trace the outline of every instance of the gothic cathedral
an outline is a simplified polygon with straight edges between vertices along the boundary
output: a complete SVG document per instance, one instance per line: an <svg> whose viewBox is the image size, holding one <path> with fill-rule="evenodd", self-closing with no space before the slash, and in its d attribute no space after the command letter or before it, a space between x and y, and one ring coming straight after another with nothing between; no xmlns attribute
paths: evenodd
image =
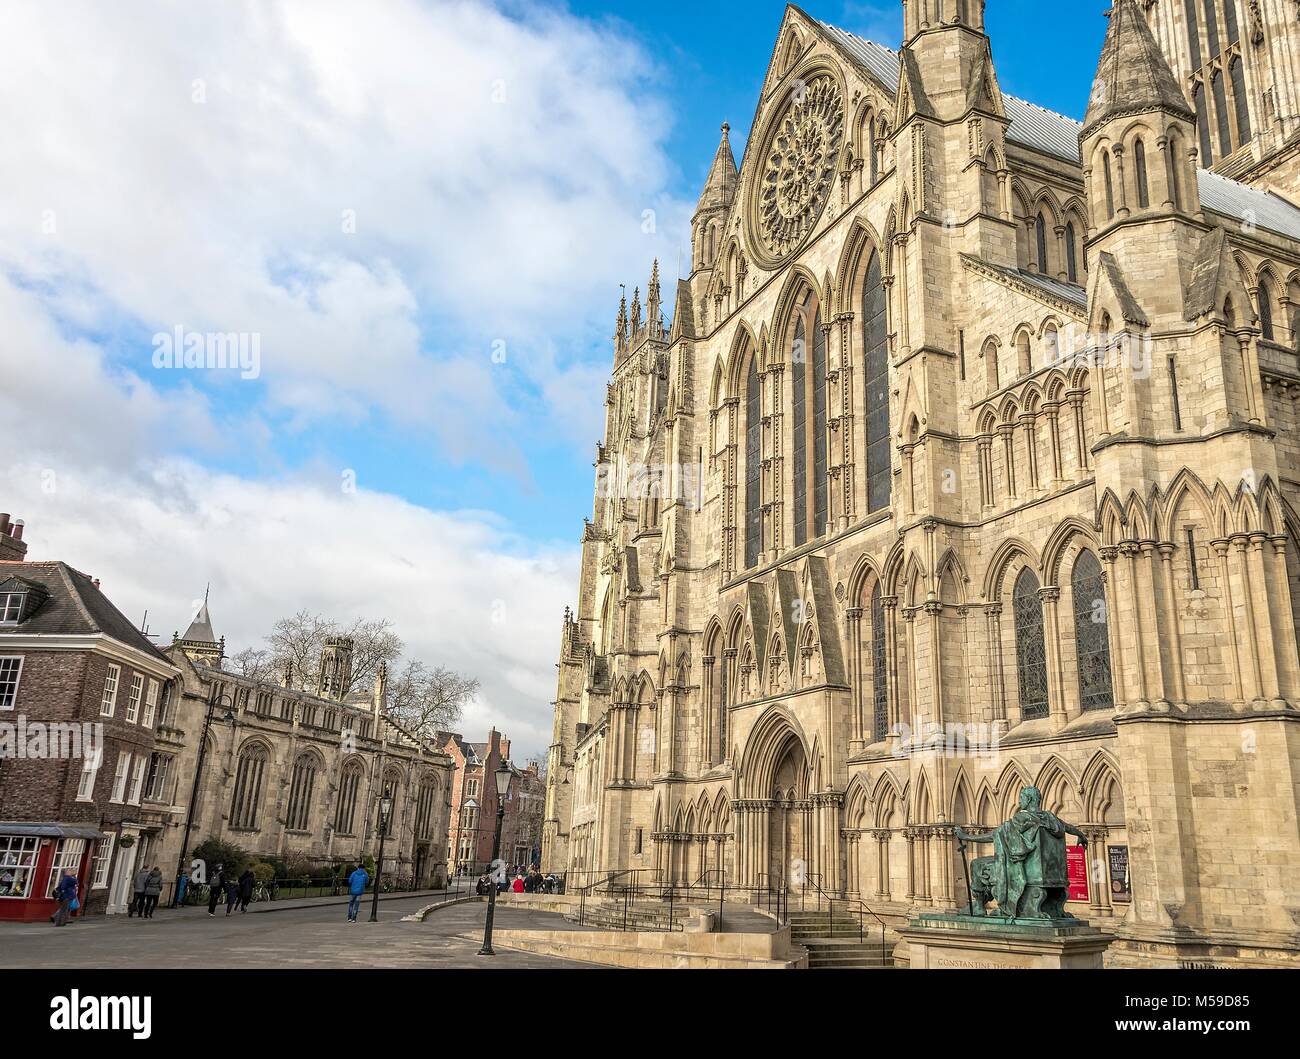
<svg viewBox="0 0 1300 1059"><path fill-rule="evenodd" d="M1116 935L1108 959L1118 965L1300 965L1300 656L1300 430L1300 29L1296 0L1115 0L1083 124L1001 92L979 0L905 0L901 53L787 7L739 170L724 128L692 225L691 267L665 320L657 263L646 296L620 308L592 517L584 526L578 607L564 622L546 804L545 870L632 873L651 886L723 881L739 897L782 888L852 897L895 924L917 910L955 908L967 898L953 829L987 827L1008 818L1024 785L1090 838L1071 853L1071 910Z"/></svg>

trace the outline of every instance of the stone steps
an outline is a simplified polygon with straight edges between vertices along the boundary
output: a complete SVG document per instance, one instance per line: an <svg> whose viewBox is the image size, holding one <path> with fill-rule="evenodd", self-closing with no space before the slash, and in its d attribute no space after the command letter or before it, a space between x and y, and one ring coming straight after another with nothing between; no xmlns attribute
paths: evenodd
<svg viewBox="0 0 1300 1059"><path fill-rule="evenodd" d="M809 938L798 940L809 952L809 969L885 969L892 966L892 958L887 946L883 947L879 942L823 938Z"/></svg>

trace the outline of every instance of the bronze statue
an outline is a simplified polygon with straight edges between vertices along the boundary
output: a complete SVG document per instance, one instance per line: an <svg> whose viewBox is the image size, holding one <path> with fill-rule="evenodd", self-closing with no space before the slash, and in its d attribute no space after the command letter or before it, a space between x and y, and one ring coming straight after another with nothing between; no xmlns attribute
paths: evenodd
<svg viewBox="0 0 1300 1059"><path fill-rule="evenodd" d="M966 842L993 842L995 855L978 858L971 863L968 884L973 901L966 914L1017 919L1074 920L1064 908L1068 890L1065 844L1065 833L1074 834L1085 848L1087 839L1077 828L1041 808L1041 793L1037 787L1024 787L1020 794L1018 811L1008 820L987 834L974 836L957 827L956 832L964 859ZM997 900L997 909L989 913L985 906L992 900Z"/></svg>

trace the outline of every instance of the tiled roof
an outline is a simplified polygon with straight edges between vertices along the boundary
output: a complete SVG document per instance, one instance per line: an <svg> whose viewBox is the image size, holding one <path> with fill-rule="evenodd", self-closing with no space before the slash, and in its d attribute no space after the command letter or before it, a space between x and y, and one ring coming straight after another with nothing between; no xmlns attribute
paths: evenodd
<svg viewBox="0 0 1300 1059"><path fill-rule="evenodd" d="M1005 276L1010 280L1033 286L1051 297L1075 306L1080 309L1086 309L1087 295L1085 288L1076 284L1060 280L1032 271L1015 268L1010 268L967 255L963 255L967 261Z"/></svg>
<svg viewBox="0 0 1300 1059"><path fill-rule="evenodd" d="M90 577L59 561L39 562L0 561L0 580L16 575L45 589L48 596L33 614L19 625L0 630L0 636L10 633L15 635L42 634L88 635L103 634L169 665L170 661L95 585Z"/></svg>
<svg viewBox="0 0 1300 1059"><path fill-rule="evenodd" d="M1245 226L1257 226L1288 237L1300 239L1300 209L1286 200L1272 193L1257 189L1202 168L1198 173L1200 201L1204 207L1237 220Z"/></svg>
<svg viewBox="0 0 1300 1059"><path fill-rule="evenodd" d="M1010 140L1050 155L1074 162L1080 162L1078 137L1081 127L1079 122L1012 96L1004 95L1003 100L1010 123L1007 134ZM900 70L898 52L829 24L818 23L827 36L892 93L897 94Z"/></svg>

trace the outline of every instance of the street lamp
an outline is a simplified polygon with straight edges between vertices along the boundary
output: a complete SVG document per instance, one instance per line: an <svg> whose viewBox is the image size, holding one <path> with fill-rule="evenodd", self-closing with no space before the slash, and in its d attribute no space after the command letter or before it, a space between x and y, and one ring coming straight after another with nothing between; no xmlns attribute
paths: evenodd
<svg viewBox="0 0 1300 1059"><path fill-rule="evenodd" d="M206 755L209 731L213 721L214 708L219 704L225 705L224 722L231 723L236 720L232 709L233 703L231 696L224 694L215 694L215 687L214 694L210 695L201 736L183 839L178 857L176 872L176 879L170 907L175 909L180 899L180 884L187 854L201 778Z"/></svg>
<svg viewBox="0 0 1300 1059"><path fill-rule="evenodd" d="M492 857L492 872L499 870L500 842L505 809L505 800L513 772L508 764L504 760L494 774L498 800ZM491 877L488 907L486 915L483 945L477 953L481 956L494 956L491 940L497 888L495 877Z"/></svg>
<svg viewBox="0 0 1300 1059"><path fill-rule="evenodd" d="M393 806L393 799L390 787L385 787L379 801L379 827L380 837L376 875L373 886L372 906L369 922L378 922L378 911L380 884L382 876L382 866L384 854L384 843L391 813Z"/></svg>

